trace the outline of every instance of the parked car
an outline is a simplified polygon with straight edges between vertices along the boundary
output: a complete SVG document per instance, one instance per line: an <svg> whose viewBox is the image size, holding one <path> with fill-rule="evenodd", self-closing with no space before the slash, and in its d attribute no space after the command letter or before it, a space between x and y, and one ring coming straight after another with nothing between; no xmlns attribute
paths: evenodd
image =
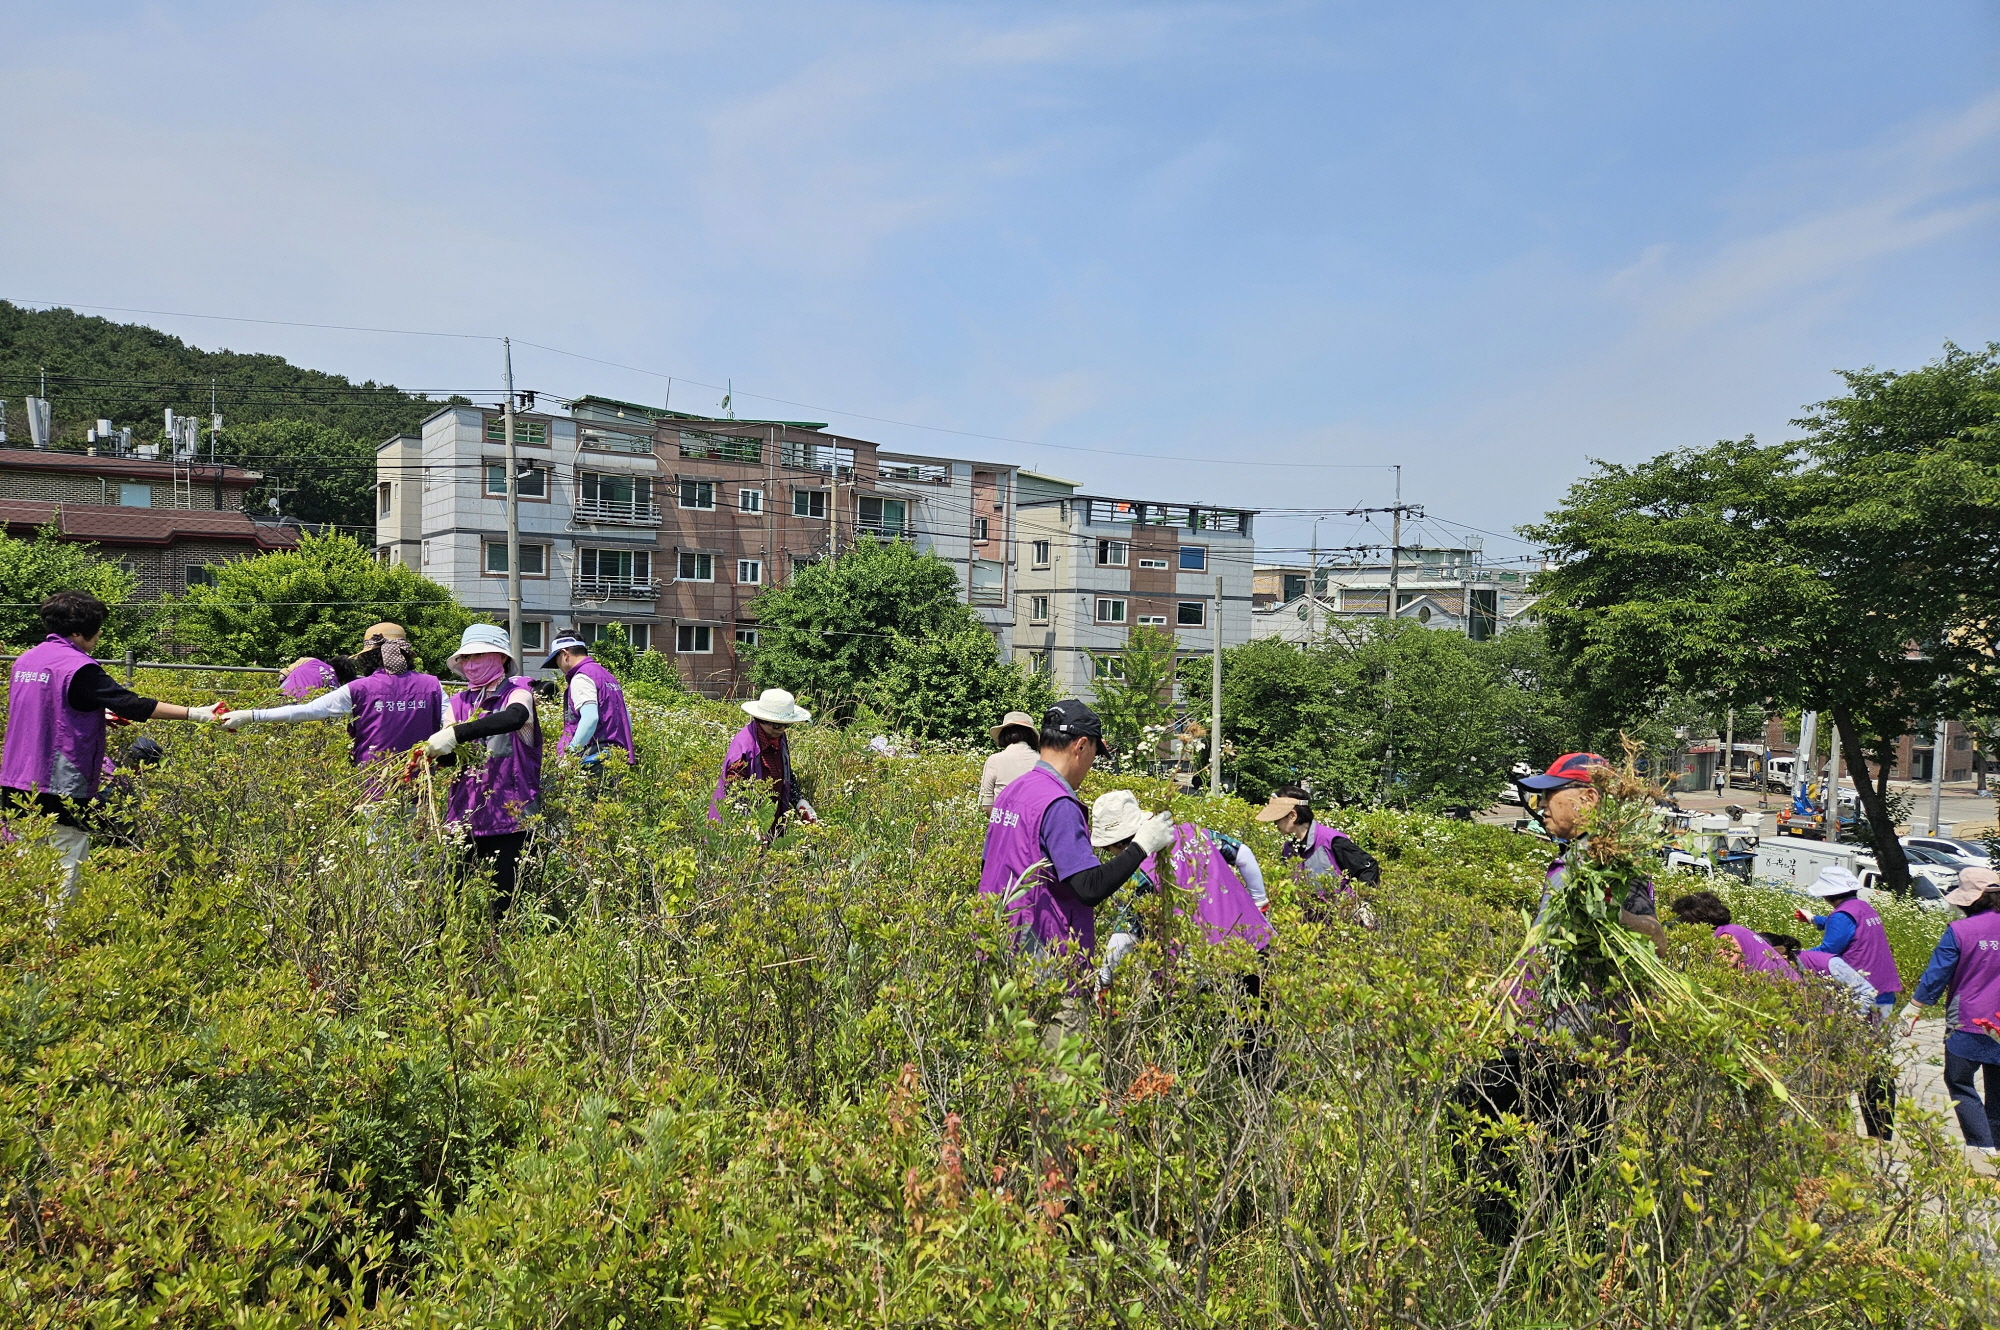
<svg viewBox="0 0 2000 1330"><path fill-rule="evenodd" d="M1899 839L1906 849L1919 849L1943 856L1948 861L1956 861L1956 867L1991 867L1991 856L1984 844L1955 838L1924 836L1904 836Z"/></svg>

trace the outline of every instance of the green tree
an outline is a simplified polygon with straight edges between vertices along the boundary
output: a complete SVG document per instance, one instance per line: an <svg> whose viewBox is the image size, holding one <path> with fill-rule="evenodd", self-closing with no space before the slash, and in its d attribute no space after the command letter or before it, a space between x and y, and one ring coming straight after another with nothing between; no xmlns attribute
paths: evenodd
<svg viewBox="0 0 2000 1330"><path fill-rule="evenodd" d="M309 523L328 523L365 532L372 543L375 517L372 499L376 475L375 446L335 427L306 420L276 418L230 429L221 458L262 473L265 481L246 497L252 511L266 510L269 498L278 498L281 511Z"/></svg>
<svg viewBox="0 0 2000 1330"><path fill-rule="evenodd" d="M978 629L977 616L958 598L959 575L950 563L901 542L862 541L852 552L797 569L786 583L768 588L752 602L760 634L758 646L748 650L756 686L786 688L838 721L852 716L856 703L867 698L898 655L900 642L919 642Z"/></svg>
<svg viewBox="0 0 2000 1330"><path fill-rule="evenodd" d="M1224 652L1223 729L1239 791L1245 798L1260 799L1282 784L1304 780L1322 797L1343 804L1384 802L1403 807L1483 807L1494 797L1521 748L1507 728L1511 688L1462 634L1401 622L1358 625L1303 647L1262 638ZM1210 691L1207 662L1189 662L1181 677L1192 709L1205 714Z"/></svg>
<svg viewBox="0 0 2000 1330"><path fill-rule="evenodd" d="M120 651L127 645L145 641L150 624L150 609L129 604L137 588L136 578L120 566L98 558L93 544L61 540L53 524L39 529L31 541L0 535L0 644L19 649L38 644L46 635L37 611L40 602L59 590L87 591L112 608L99 649L100 653Z"/></svg>
<svg viewBox="0 0 2000 1330"><path fill-rule="evenodd" d="M1156 760L1172 716L1172 693L1176 667L1177 643L1173 634L1155 626L1135 626L1129 630L1126 645L1118 652L1092 653L1094 708L1102 723L1107 741L1114 749L1112 764L1115 770L1143 770Z"/></svg>
<svg viewBox="0 0 2000 1330"><path fill-rule="evenodd" d="M1579 699L1596 722L1652 712L1671 697L1699 697L1744 711L1797 707L1825 712L1839 728L1844 766L1856 779L1883 875L1893 890L1908 890L1908 866L1893 829L1886 774L1899 736L1941 714L1975 714L1991 708L2000 683L1995 654L2000 598L2000 347L1976 354L1948 346L1943 358L1909 374L1869 370L1843 375L1849 392L1809 409L1799 442L1766 446L1749 439L1671 453L1629 467L1600 463L1543 522L1522 530L1548 547L1558 564L1535 583L1552 649L1570 661Z"/></svg>
<svg viewBox="0 0 2000 1330"><path fill-rule="evenodd" d="M1056 699L1052 681L998 658L993 637L975 623L922 639L897 638L887 666L864 692L867 703L898 729L924 738L986 741L989 730L1009 710L1020 710L1037 717Z"/></svg>
<svg viewBox="0 0 2000 1330"><path fill-rule="evenodd" d="M1472 656L1486 667L1502 685L1501 722L1517 760L1543 767L1560 755L1592 746L1593 738L1586 733L1581 709L1570 690L1563 662L1549 651L1546 632L1538 625L1518 625L1470 647Z"/></svg>
<svg viewBox="0 0 2000 1330"><path fill-rule="evenodd" d="M281 665L301 656L325 657L353 652L365 627L384 619L404 625L426 668L440 671L472 618L444 588L405 566L378 563L372 551L348 536L305 536L299 548L217 565L214 585L193 587L167 611L178 641L197 658L211 663Z"/></svg>

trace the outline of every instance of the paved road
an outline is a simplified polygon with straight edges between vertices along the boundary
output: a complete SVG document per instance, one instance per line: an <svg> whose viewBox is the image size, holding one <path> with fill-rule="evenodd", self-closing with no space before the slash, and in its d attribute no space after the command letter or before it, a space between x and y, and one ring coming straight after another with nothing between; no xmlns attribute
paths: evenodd
<svg viewBox="0 0 2000 1330"><path fill-rule="evenodd" d="M1979 795L1971 781L1944 785L1940 820L1953 825L1953 834L1977 839L1980 833L1994 829L1996 821L1996 803L1992 794ZM1786 803L1783 795L1776 791L1759 791L1737 788L1720 798L1709 792L1677 794L1676 798L1682 808L1699 812L1719 811L1732 804L1744 807L1761 824L1760 835L1776 836L1776 811ZM1928 824L1929 792L1928 784L1891 781L1890 791L1910 793L1914 801L1914 817L1920 824ZM1498 803L1478 816L1477 821L1510 826L1527 816L1517 804ZM1898 830L1910 831L1906 822Z"/></svg>

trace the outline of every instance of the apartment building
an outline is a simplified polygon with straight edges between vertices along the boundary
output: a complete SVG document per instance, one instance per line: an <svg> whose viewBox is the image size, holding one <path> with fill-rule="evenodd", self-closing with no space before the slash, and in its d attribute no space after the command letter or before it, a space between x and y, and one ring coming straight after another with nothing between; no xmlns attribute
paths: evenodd
<svg viewBox="0 0 2000 1330"><path fill-rule="evenodd" d="M1396 574L1397 615L1430 627L1465 632L1475 640L1484 640L1510 624L1533 602L1526 588L1532 574L1519 568L1488 565L1479 546L1460 547L1405 547ZM1308 641L1331 621L1378 619L1388 615L1391 564L1387 556L1319 567L1316 580L1317 595L1307 596L1312 570L1306 565L1259 565L1253 579L1253 637L1273 636L1298 643Z"/></svg>
<svg viewBox="0 0 2000 1330"><path fill-rule="evenodd" d="M1117 671L1116 657L1134 626L1149 625L1172 631L1183 653L1210 655L1219 616L1224 647L1249 640L1255 513L1239 509L1141 501L1078 493L1076 483L1025 471L1017 473L1018 553L1014 656L1031 668L1051 675L1063 693L1090 698L1099 673Z"/></svg>
<svg viewBox="0 0 2000 1330"><path fill-rule="evenodd" d="M31 539L37 531L52 524L61 538L95 544L103 558L119 563L136 576L140 598L152 599L212 580L211 568L220 563L297 545L296 528L252 519L244 510L245 493L262 480L261 474L232 466L201 464L189 456L161 461L157 445L123 443L112 451L83 453L49 448L0 448L0 521L10 535Z"/></svg>
<svg viewBox="0 0 2000 1330"><path fill-rule="evenodd" d="M658 645L662 580L656 563L660 514L654 491L660 475L649 421L636 412L628 421L609 411L584 411L567 418L528 411L515 415L523 614L521 653L530 665L558 629L576 627L593 636L606 622L621 622L639 648ZM385 561L407 563L448 588L471 611L504 623L509 608L504 414L496 407L452 406L432 414L415 435L396 436L379 445L377 468L377 556Z"/></svg>

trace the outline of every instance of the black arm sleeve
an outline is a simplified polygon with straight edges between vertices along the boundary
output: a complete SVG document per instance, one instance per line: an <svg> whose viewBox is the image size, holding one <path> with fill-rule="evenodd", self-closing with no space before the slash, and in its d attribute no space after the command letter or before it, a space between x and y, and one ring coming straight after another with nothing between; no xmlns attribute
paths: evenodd
<svg viewBox="0 0 2000 1330"><path fill-rule="evenodd" d="M453 727L460 743L471 741L518 730L526 725L531 715L530 707L521 703L515 703L476 719L458 723Z"/></svg>
<svg viewBox="0 0 2000 1330"><path fill-rule="evenodd" d="M66 701L73 709L84 711L107 709L127 720L138 721L149 720L158 704L156 700L143 697L116 683L101 666L93 664L82 667L72 678L66 694Z"/></svg>
<svg viewBox="0 0 2000 1330"><path fill-rule="evenodd" d="M1062 885L1086 904L1094 905L1109 897L1138 871L1145 858L1144 852L1136 844L1129 846L1114 859L1097 867L1081 871L1062 880Z"/></svg>

